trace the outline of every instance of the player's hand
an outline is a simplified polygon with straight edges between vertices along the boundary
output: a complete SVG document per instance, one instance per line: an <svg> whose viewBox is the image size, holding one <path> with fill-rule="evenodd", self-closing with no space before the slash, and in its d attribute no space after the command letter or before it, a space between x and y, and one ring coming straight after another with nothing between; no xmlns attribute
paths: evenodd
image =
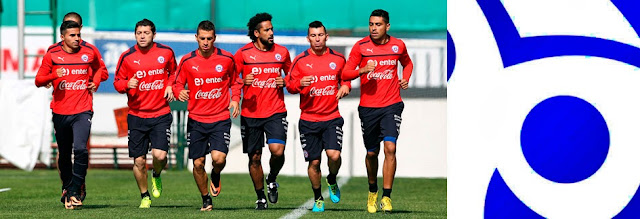
<svg viewBox="0 0 640 219"><path fill-rule="evenodd" d="M232 113L232 117L234 118L238 118L237 117L240 113L239 103L236 101L231 101L229 105L228 109L233 109Z"/></svg>
<svg viewBox="0 0 640 219"><path fill-rule="evenodd" d="M371 60L370 59L367 63L367 65L362 68L359 69L359 74L366 74L374 71L376 66L375 61Z"/></svg>
<svg viewBox="0 0 640 219"><path fill-rule="evenodd" d="M184 102L189 99L189 92L191 91L187 90L183 90L179 92L178 100Z"/></svg>
<svg viewBox="0 0 640 219"><path fill-rule="evenodd" d="M171 86L167 86L164 93L164 98L169 102L171 102L175 100L175 98L173 94L172 88Z"/></svg>
<svg viewBox="0 0 640 219"><path fill-rule="evenodd" d="M51 82L50 82L45 86L47 89L52 87L53 83Z"/></svg>
<svg viewBox="0 0 640 219"><path fill-rule="evenodd" d="M87 89L89 89L91 93L95 93L97 89L97 87L95 83L93 82L89 82L88 85Z"/></svg>
<svg viewBox="0 0 640 219"><path fill-rule="evenodd" d="M349 95L350 91L350 88L348 86L344 85L342 85L338 91L336 97L337 100L342 98L348 95Z"/></svg>
<svg viewBox="0 0 640 219"><path fill-rule="evenodd" d="M129 89L133 89L137 87L138 85L138 79L134 78L131 78L128 82L128 87Z"/></svg>
<svg viewBox="0 0 640 219"><path fill-rule="evenodd" d="M251 85L253 83L254 79L254 75L252 74L247 74L243 80L244 84L247 85Z"/></svg>
<svg viewBox="0 0 640 219"><path fill-rule="evenodd" d="M281 88L285 86L285 84L284 80L281 76L277 76L279 77L276 77L276 82L277 86Z"/></svg>
<svg viewBox="0 0 640 219"><path fill-rule="evenodd" d="M399 79L399 83L400 87L401 88L405 90L408 89L408 81L404 79Z"/></svg>
<svg viewBox="0 0 640 219"><path fill-rule="evenodd" d="M304 76L300 81L300 85L303 87L310 86L311 82L311 80L314 78L311 76Z"/></svg>
<svg viewBox="0 0 640 219"><path fill-rule="evenodd" d="M63 68L60 68L56 70L57 77L60 78L58 77L63 77L64 73L65 72Z"/></svg>

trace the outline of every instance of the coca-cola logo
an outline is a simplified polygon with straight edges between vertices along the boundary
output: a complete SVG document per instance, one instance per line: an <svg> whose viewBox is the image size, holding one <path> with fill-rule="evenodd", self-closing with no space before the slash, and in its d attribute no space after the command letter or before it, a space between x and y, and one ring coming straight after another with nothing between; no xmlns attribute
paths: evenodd
<svg viewBox="0 0 640 219"><path fill-rule="evenodd" d="M139 90L142 91L159 90L163 88L164 88L164 80L154 80L156 81L145 83L144 81L140 82L139 86Z"/></svg>
<svg viewBox="0 0 640 219"><path fill-rule="evenodd" d="M331 96L335 95L336 91L336 86L334 85L330 85L332 86L329 86L322 88L311 87L309 94L310 97L323 96Z"/></svg>
<svg viewBox="0 0 640 219"><path fill-rule="evenodd" d="M199 90L196 92L195 99L216 99L221 97L222 95L222 88L216 88L218 89L213 89L209 91L205 91Z"/></svg>
<svg viewBox="0 0 640 219"><path fill-rule="evenodd" d="M367 79L370 80L382 80L389 79L387 80L393 79L394 74L394 70L386 70L382 72L372 72L367 74Z"/></svg>
<svg viewBox="0 0 640 219"><path fill-rule="evenodd" d="M85 90L87 89L87 85L86 80L78 80L74 82L68 82L65 80L64 80L59 83L58 88L60 90Z"/></svg>
<svg viewBox="0 0 640 219"><path fill-rule="evenodd" d="M252 87L266 88L275 88L277 87L275 78L270 78L266 80L260 80L256 78L253 82L252 85Z"/></svg>

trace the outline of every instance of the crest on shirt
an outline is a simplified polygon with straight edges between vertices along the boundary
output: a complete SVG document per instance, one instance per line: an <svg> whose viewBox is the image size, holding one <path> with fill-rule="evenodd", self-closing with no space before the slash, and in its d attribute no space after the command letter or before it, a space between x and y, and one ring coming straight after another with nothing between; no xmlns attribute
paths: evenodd
<svg viewBox="0 0 640 219"><path fill-rule="evenodd" d="M333 70L335 70L337 66L336 63L332 62L329 64L329 67Z"/></svg>
<svg viewBox="0 0 640 219"><path fill-rule="evenodd" d="M222 72L223 70L223 66L219 64L218 65L217 64L215 68L217 72Z"/></svg>
<svg viewBox="0 0 640 219"><path fill-rule="evenodd" d="M85 54L84 53L81 57L81 58L84 62L88 62L88 56Z"/></svg>
<svg viewBox="0 0 640 219"><path fill-rule="evenodd" d="M163 63L165 62L165 58L163 56L159 56L157 59L158 63L162 64Z"/></svg>
<svg viewBox="0 0 640 219"><path fill-rule="evenodd" d="M398 53L399 49L400 48L396 45L394 45L392 46L392 50L394 53Z"/></svg>
<svg viewBox="0 0 640 219"><path fill-rule="evenodd" d="M276 53L275 56L276 60L281 61L282 57L279 53Z"/></svg>

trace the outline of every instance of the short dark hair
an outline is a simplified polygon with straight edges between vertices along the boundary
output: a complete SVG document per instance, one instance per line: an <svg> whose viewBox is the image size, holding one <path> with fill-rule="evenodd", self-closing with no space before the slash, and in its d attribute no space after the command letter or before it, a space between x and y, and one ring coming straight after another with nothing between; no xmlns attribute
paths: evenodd
<svg viewBox="0 0 640 219"><path fill-rule="evenodd" d="M154 34L156 33L156 29L155 24L151 21L145 18L146 19L140 20L142 21L137 22L135 27L134 32L136 32L138 27L141 26L150 26L151 28L152 33Z"/></svg>
<svg viewBox="0 0 640 219"><path fill-rule="evenodd" d="M260 22L261 23L265 21L271 21L272 17L269 13L263 12L264 13L259 13L252 17L249 21L247 25L248 29L248 34L247 34L251 39L251 40L255 42L258 38L253 35L254 31L259 29Z"/></svg>
<svg viewBox="0 0 640 219"><path fill-rule="evenodd" d="M71 17L77 18L79 26L80 25L82 25L82 18L79 13L74 12L70 12L66 14L65 14L63 18L63 21L67 19L68 18L73 18Z"/></svg>
<svg viewBox="0 0 640 219"><path fill-rule="evenodd" d="M213 31L214 37L216 34L215 26L211 21L207 20L205 20L200 22L197 28L196 33L197 34L199 30L209 31Z"/></svg>
<svg viewBox="0 0 640 219"><path fill-rule="evenodd" d="M314 21L310 23L309 24L309 28L318 28L322 27L324 29L325 35L327 31L326 32L326 28L322 23L322 22L315 20L317 21ZM308 32L309 34L309 29Z"/></svg>
<svg viewBox="0 0 640 219"><path fill-rule="evenodd" d="M381 9L377 9L373 11L370 16L371 17L373 16L382 17L384 22L387 23L389 23L389 13L386 11Z"/></svg>
<svg viewBox="0 0 640 219"><path fill-rule="evenodd" d="M60 32L63 36L66 33L67 29L76 28L80 28L80 26L77 22L73 21L65 21L61 24L60 28Z"/></svg>

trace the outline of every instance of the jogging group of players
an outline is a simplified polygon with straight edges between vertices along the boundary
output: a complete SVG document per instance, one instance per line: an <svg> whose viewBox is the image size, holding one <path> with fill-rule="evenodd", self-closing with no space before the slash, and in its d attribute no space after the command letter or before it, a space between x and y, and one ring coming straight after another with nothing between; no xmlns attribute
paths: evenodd
<svg viewBox="0 0 640 219"><path fill-rule="evenodd" d="M395 154L404 105L400 95L400 89L407 89L413 66L403 41L386 34L390 27L388 12L380 9L373 11L369 18L369 35L355 43L348 58L326 45L329 35L320 20L309 23L307 39L311 47L299 55L291 62L288 50L274 42L274 30L270 13L258 13L247 24L250 42L233 54L215 47L216 31L213 23L206 20L198 24L195 36L199 48L187 54L177 64L173 50L168 46L154 42L156 27L152 21L144 19L135 24L136 45L121 54L116 68L114 86L117 91L127 95L129 110L127 119L129 156L134 158L133 172L141 195L140 208L150 208L152 196L158 199L163 192L161 174L167 163L172 116L169 106L170 101L188 101L187 144L189 148L189 158L193 160L193 175L202 198L202 211L213 210L212 198L221 195L221 172L225 166L230 140L231 117L241 116L241 132L243 151L249 158L248 168L257 197L256 210L268 209L268 201L276 204L279 198L277 176L283 166L288 124L284 98L284 89L293 94L300 94L300 114L299 129L304 158L308 163L308 173L315 200L312 212L324 212L324 199L321 193L321 152L327 153L329 172L326 179L331 202L338 203L341 195L336 180L341 164L341 154L344 122L338 110L338 100L349 94L351 87L350 81L357 78L361 80L361 95L358 109L367 153L365 158L369 187L367 212L392 211L391 194L396 168ZM39 87L53 87L52 118L59 150L58 167L62 184L62 202L66 209L80 209L86 194L85 178L88 166L87 143L90 133L92 115L92 95L109 76L98 49L81 39L82 19L78 13L72 12L66 14L60 27L61 41L49 47L34 82ZM378 204L378 187L377 183L378 153L384 151L382 198ZM271 153L269 164L270 170L265 180L261 162L262 151L266 142ZM148 190L146 155L150 150L153 158L151 194ZM209 178L205 169L205 158L209 153L213 161L213 169ZM398 63L403 65L402 79L398 75ZM242 107L238 106L242 97Z"/></svg>

